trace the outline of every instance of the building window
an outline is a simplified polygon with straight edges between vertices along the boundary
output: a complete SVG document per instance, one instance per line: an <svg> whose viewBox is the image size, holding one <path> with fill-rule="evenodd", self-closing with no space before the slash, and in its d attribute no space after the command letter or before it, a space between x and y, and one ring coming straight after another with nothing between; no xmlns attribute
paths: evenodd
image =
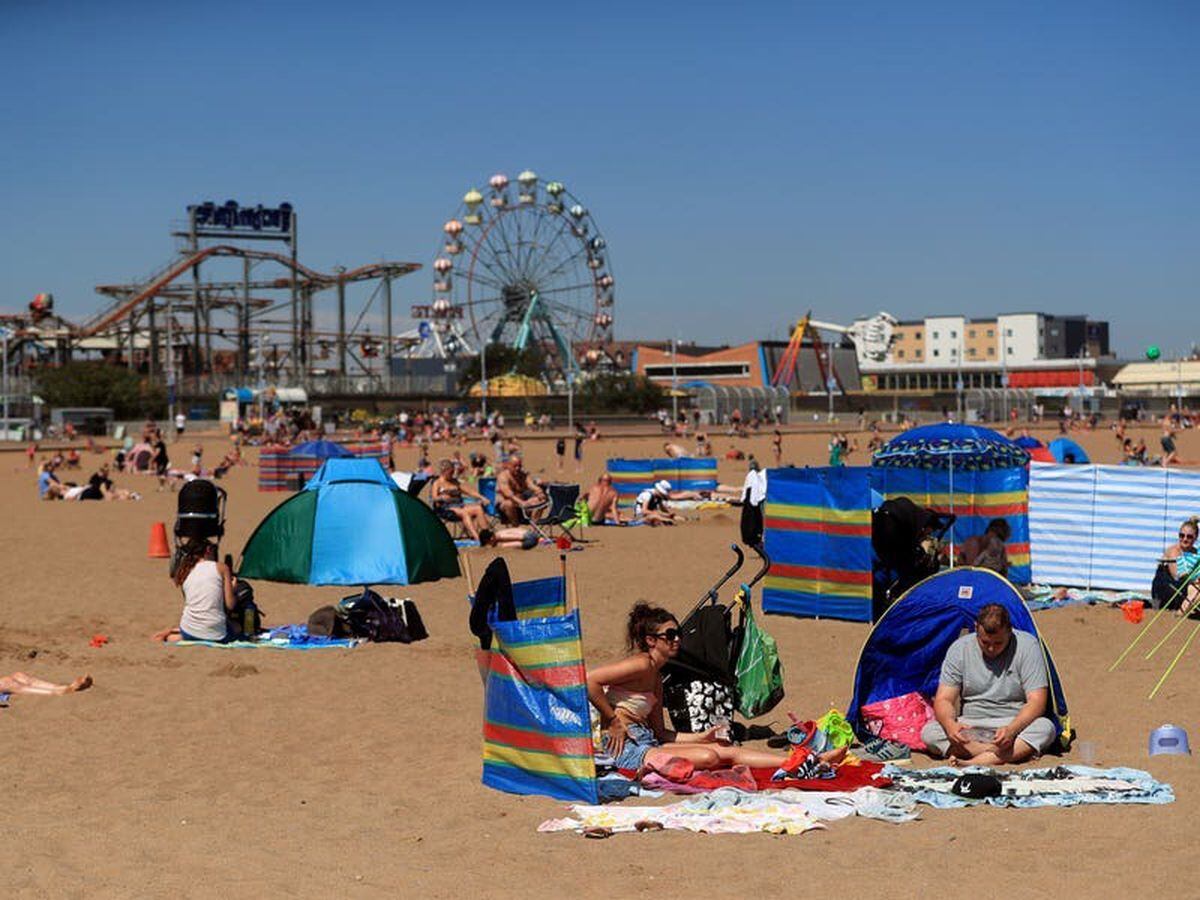
<svg viewBox="0 0 1200 900"><path fill-rule="evenodd" d="M919 348L915 349L914 353L916 357L920 357L924 354L923 353L922 349Z"/></svg>
<svg viewBox="0 0 1200 900"><path fill-rule="evenodd" d="M1007 328L1005 333L1007 337L1013 337L1013 331L1010 327L1008 330Z"/></svg>
<svg viewBox="0 0 1200 900"><path fill-rule="evenodd" d="M932 355L936 357L940 355L939 350L940 349L934 348L932 351Z"/></svg>
<svg viewBox="0 0 1200 900"><path fill-rule="evenodd" d="M957 334L956 330L951 330L950 333L950 337L951 339L955 339L957 338Z"/></svg>
<svg viewBox="0 0 1200 900"><path fill-rule="evenodd" d="M915 339L919 341L920 340L922 339L922 333L919 331L915 333Z"/></svg>
<svg viewBox="0 0 1200 900"><path fill-rule="evenodd" d="M993 347L989 347L988 350L988 356L994 356L995 354L995 348Z"/></svg>
<svg viewBox="0 0 1200 900"><path fill-rule="evenodd" d="M1050 333L1052 337L1057 337L1059 333L1058 329L1056 328L1052 328Z"/></svg>
<svg viewBox="0 0 1200 900"><path fill-rule="evenodd" d="M976 352L976 348L972 347L967 349L967 354L971 356L975 356L977 351Z"/></svg>
<svg viewBox="0 0 1200 900"><path fill-rule="evenodd" d="M972 339L976 338L976 333L975 329L970 329L968 332L968 337Z"/></svg>
<svg viewBox="0 0 1200 900"><path fill-rule="evenodd" d="M936 341L939 337L939 333L937 331L933 331L932 334L932 339Z"/></svg>
<svg viewBox="0 0 1200 900"><path fill-rule="evenodd" d="M905 350L900 348L897 352L897 357L901 359L905 357Z"/></svg>
<svg viewBox="0 0 1200 900"><path fill-rule="evenodd" d="M987 329L986 335L989 339L994 337L994 330L989 328L990 329Z"/></svg>
<svg viewBox="0 0 1200 900"><path fill-rule="evenodd" d="M1013 349L1010 345L1008 348L1007 346L1007 352L1008 356L1013 354Z"/></svg>
<svg viewBox="0 0 1200 900"><path fill-rule="evenodd" d="M958 353L958 349L956 348L950 348L950 353L952 357L957 357Z"/></svg>

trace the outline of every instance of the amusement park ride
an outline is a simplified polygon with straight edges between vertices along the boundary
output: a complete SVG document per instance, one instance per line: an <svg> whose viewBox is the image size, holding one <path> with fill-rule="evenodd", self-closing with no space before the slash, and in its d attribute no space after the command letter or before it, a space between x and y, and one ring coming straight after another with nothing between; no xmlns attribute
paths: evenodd
<svg viewBox="0 0 1200 900"><path fill-rule="evenodd" d="M459 357L473 356L489 345L541 349L551 381L601 360L599 347L612 338L614 287L605 240L589 210L559 181L544 181L527 169L512 184L503 173L491 176L484 191L469 189L453 218L446 222L436 257L431 301L411 307L412 328L393 321L393 281L422 268L417 262L382 262L326 274L300 264L297 253L297 213L287 202L271 208L207 203L187 207L187 220L172 234L181 241L178 253L160 269L137 282L97 286L111 304L81 324L55 317L49 295L40 295L27 313L5 318L18 359L49 361L48 346L60 362L76 350L98 351L170 384L198 392L257 373L293 385L331 384L337 376L356 390L389 386L393 358L437 360L437 370L452 371ZM371 292L347 321L347 289L362 282L374 285ZM328 291L336 296L336 308L317 308L316 298ZM22 341L38 350L24 356ZM262 246L265 241L284 245L277 249Z"/></svg>
<svg viewBox="0 0 1200 900"><path fill-rule="evenodd" d="M559 181L544 181L527 169L512 183L504 173L491 176L486 193L475 188L468 190L454 216L443 224L443 239L433 266L434 276L431 304L413 308L414 317L430 323L424 334L424 351L444 357L478 353L487 344L503 344L520 350L536 344L543 352L547 370L560 376L579 374L581 358L585 365L599 360L598 347L612 338L614 285L606 242L589 210Z"/></svg>
<svg viewBox="0 0 1200 900"><path fill-rule="evenodd" d="M801 354L807 343L813 354L823 383L831 396L835 391L845 395L846 388L834 364L834 356L819 334L823 330L847 336L853 342L859 360L883 361L891 344L898 321L887 312L881 312L869 319L859 321L848 327L814 320L809 311L797 323L782 357L772 377L772 385L790 388L798 372Z"/></svg>

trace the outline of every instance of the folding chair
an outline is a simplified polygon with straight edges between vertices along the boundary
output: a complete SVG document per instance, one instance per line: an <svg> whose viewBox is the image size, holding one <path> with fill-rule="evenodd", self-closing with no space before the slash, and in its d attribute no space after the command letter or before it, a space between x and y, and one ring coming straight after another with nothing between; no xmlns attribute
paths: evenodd
<svg viewBox="0 0 1200 900"><path fill-rule="evenodd" d="M548 510L545 516L529 523L544 537L553 541L557 533L565 536L574 542L586 542L575 508L581 492L580 484L550 483L546 487Z"/></svg>

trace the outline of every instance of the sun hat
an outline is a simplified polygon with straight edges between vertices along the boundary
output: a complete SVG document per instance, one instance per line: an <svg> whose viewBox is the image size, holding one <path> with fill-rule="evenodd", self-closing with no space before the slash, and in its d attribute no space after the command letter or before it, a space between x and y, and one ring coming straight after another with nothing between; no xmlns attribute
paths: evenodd
<svg viewBox="0 0 1200 900"><path fill-rule="evenodd" d="M670 482L664 479L655 483L654 487L654 491L662 495L668 495L671 489Z"/></svg>

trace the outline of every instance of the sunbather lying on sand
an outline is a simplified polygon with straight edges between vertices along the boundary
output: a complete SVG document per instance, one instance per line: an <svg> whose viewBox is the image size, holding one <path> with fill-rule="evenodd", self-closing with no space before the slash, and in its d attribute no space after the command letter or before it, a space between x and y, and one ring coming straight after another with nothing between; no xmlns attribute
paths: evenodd
<svg viewBox="0 0 1200 900"><path fill-rule="evenodd" d="M60 695L85 690L93 684L92 678L89 674L79 677L68 684L61 684L48 681L31 676L23 672L16 672L7 676L0 676L0 693L17 694L52 695Z"/></svg>
<svg viewBox="0 0 1200 900"><path fill-rule="evenodd" d="M676 733L664 727L662 667L680 652L681 632L677 619L666 610L639 603L630 612L627 627L627 642L634 654L620 661L595 668L587 673L588 698L600 713L604 750L615 759L617 768L641 773L663 767L672 759L684 759L696 769L714 769L737 765L775 769L785 774L809 777L821 766L839 761L845 754L845 747L817 756L800 747L788 755L734 746L722 740L717 728L694 734Z"/></svg>

